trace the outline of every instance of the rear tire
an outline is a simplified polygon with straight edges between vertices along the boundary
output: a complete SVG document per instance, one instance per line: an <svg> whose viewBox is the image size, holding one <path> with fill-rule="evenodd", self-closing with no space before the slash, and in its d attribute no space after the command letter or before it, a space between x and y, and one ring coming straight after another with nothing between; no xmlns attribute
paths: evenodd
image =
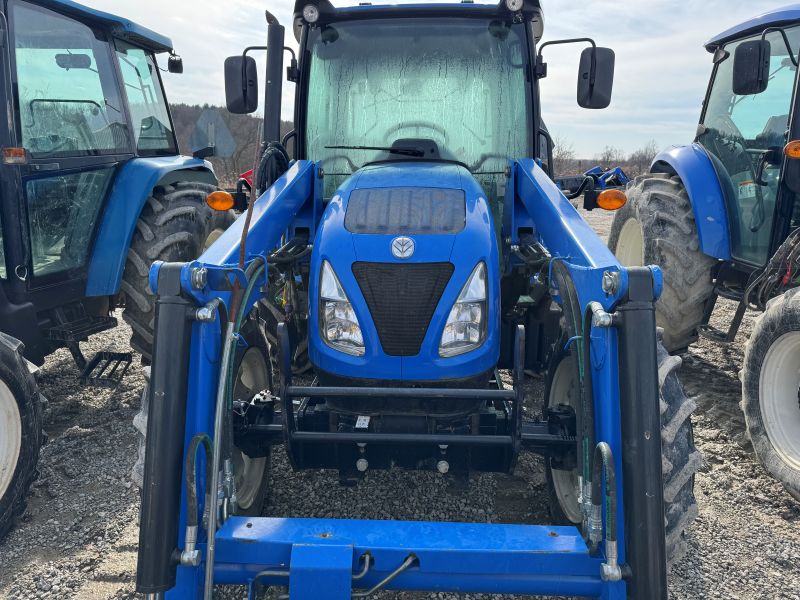
<svg viewBox="0 0 800 600"><path fill-rule="evenodd" d="M686 552L685 530L699 514L693 491L695 474L704 464L701 454L695 448L690 416L696 408L695 402L686 397L676 372L681 365L681 359L669 355L660 344L658 348L662 447L662 464L664 487L666 551L668 569ZM551 503L551 514L557 522L581 526L581 510L578 504L577 469L571 472L554 470L547 463L546 475ZM573 405L577 408L579 396L577 360L573 354L563 354L556 360L547 382L547 407L559 404ZM575 482L573 489L569 485L570 481Z"/></svg>
<svg viewBox="0 0 800 600"><path fill-rule="evenodd" d="M757 456L767 472L781 482L793 498L800 499L800 289L793 289L770 302L765 313L758 319L745 350L742 406L748 433Z"/></svg>
<svg viewBox="0 0 800 600"><path fill-rule="evenodd" d="M6 535L18 517L24 513L27 499L32 483L38 476L37 465L41 448L46 438L42 428L42 400L34 378L29 371L22 355L23 346L20 341L0 332L0 540Z"/></svg>
<svg viewBox="0 0 800 600"><path fill-rule="evenodd" d="M233 212L216 212L205 203L208 194L218 189L214 186L196 182L185 182L156 188L143 209L136 226L129 250L121 288L125 296L125 308L122 316L132 329L131 347L141 354L146 364L151 359L153 338L155 298L149 286L149 270L153 262L157 260L168 262L186 262L196 259L234 220Z"/></svg>
<svg viewBox="0 0 800 600"><path fill-rule="evenodd" d="M660 173L652 173L637 178L627 189L628 203L616 213L609 235L609 246L623 266L642 266L654 264L662 268L664 276L664 291L657 305L657 324L664 329L664 346L670 352L677 352L686 348L697 339L697 328L702 323L706 304L713 292L712 269L717 262L704 254L700 248L699 236L689 195L679 178Z"/></svg>

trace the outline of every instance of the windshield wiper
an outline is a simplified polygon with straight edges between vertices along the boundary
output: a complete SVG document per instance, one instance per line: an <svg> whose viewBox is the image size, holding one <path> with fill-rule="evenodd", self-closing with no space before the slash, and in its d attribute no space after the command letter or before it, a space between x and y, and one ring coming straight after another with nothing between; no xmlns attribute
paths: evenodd
<svg viewBox="0 0 800 600"><path fill-rule="evenodd" d="M379 151L384 151L393 154L417 157L425 157L425 151L419 147L401 146L384 147L378 146L358 146L336 145L325 146L326 149L364 150Z"/></svg>

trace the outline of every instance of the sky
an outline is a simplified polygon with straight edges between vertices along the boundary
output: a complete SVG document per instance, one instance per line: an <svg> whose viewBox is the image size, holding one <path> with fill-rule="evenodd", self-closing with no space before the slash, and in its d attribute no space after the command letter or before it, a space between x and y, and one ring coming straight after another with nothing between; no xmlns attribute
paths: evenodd
<svg viewBox="0 0 800 600"><path fill-rule="evenodd" d="M611 47L616 53L616 74L612 107L601 111L580 110L575 99L580 46L549 47L545 51L550 73L541 85L543 116L552 135L572 146L579 157L594 157L609 145L629 153L654 140L660 148L693 141L712 66L711 55L702 47L705 41L739 22L788 4L788 0L591 0L579 2L564 0L542 0L545 16L545 40L592 36L599 46ZM171 37L178 53L184 58L185 72L181 75L163 74L170 102L197 104L224 104L223 61L228 56L238 54L248 45L266 45L265 9L273 13L287 28L287 43L296 46L291 30L293 0L79 0L85 4L123 16ZM294 84L284 83L283 118L291 120ZM334 0L335 5L347 5L358 1Z"/></svg>

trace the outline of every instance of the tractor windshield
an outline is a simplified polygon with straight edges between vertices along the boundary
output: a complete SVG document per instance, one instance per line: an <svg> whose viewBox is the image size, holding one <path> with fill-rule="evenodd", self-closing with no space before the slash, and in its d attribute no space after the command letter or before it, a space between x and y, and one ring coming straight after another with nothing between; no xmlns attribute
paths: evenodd
<svg viewBox="0 0 800 600"><path fill-rule="evenodd" d="M735 51L742 42L760 38L762 34L729 44L724 49L730 54L718 65L697 140L718 159L717 167L727 192L732 252L734 258L762 266L769 257L773 220L780 183L783 149L788 140L788 128L797 70L780 33L775 31L767 34L766 38L771 44L770 78L767 90L760 94L739 96L733 93L733 67ZM793 52L800 48L800 27L786 29Z"/></svg>
<svg viewBox="0 0 800 600"><path fill-rule="evenodd" d="M373 150L330 149L325 146L390 146L399 139L424 138L436 141L443 159L466 163L491 199L500 196L508 158L529 156L532 114L527 81L528 49L524 26L481 19L449 19L413 18L347 21L309 31L308 48L311 56L306 125L306 154L309 159L324 162L327 197L358 168L387 154Z"/></svg>

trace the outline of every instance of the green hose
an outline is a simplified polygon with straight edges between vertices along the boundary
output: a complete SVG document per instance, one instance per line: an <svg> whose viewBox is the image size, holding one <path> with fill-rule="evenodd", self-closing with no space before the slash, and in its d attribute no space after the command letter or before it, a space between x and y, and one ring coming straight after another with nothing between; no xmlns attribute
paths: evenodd
<svg viewBox="0 0 800 600"><path fill-rule="evenodd" d="M265 269L263 260L253 274L249 277L248 284L244 292L240 305L240 309L236 316L233 332L235 337L239 334L246 312L245 308L248 303L253 290L257 281ZM232 396L235 359L235 352L231 352L228 365L224 366L226 377L226 404L228 408L232 409ZM236 337L227 343L237 344Z"/></svg>

